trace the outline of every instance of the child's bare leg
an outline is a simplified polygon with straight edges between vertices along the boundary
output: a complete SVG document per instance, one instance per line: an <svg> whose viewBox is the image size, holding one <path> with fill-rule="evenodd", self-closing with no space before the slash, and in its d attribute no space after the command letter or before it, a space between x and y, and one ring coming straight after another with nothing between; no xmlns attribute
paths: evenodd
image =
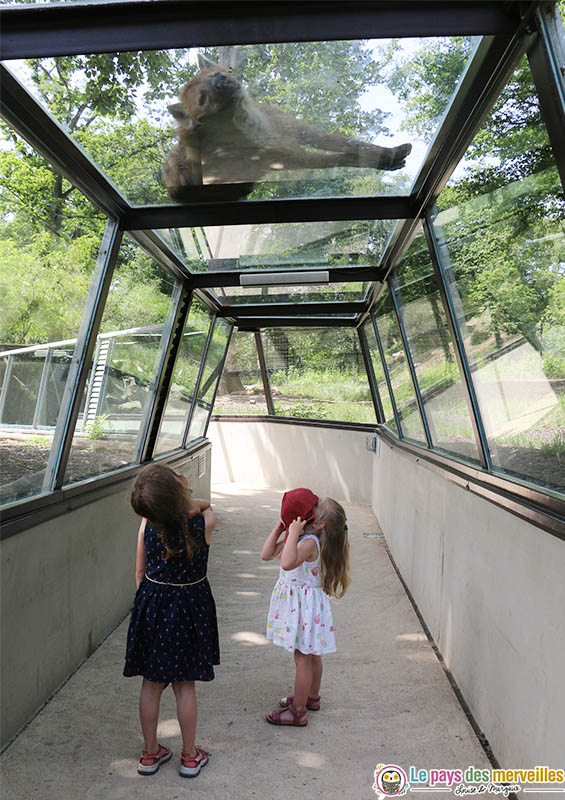
<svg viewBox="0 0 565 800"><path fill-rule="evenodd" d="M177 716L181 730L183 742L183 753L192 756L196 756L195 741L198 714L196 694L194 681L184 681L182 682L174 682L172 684L176 699L177 711Z"/></svg>
<svg viewBox="0 0 565 800"><path fill-rule="evenodd" d="M157 735L157 728L159 713L160 701L163 690L167 687L168 683L157 683L143 678L140 695L139 708L140 717L142 732L144 740L144 751L152 755L158 751Z"/></svg>
<svg viewBox="0 0 565 800"><path fill-rule="evenodd" d="M312 666L311 668L312 678L309 694L313 697L317 697L319 696L323 670L322 657L318 655L310 655Z"/></svg>

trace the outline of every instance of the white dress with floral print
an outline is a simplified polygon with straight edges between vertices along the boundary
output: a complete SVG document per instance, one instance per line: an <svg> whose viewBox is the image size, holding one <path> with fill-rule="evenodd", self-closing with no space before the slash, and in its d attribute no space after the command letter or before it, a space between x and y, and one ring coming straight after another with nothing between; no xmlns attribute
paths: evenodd
<svg viewBox="0 0 565 800"><path fill-rule="evenodd" d="M312 562L304 562L293 570L284 570L281 566L278 580L272 592L267 622L267 638L290 652L298 650L306 654L322 655L336 651L335 635L329 598L322 588L319 539L313 534L307 534L300 537L299 542L311 538L315 540L317 548L317 559Z"/></svg>

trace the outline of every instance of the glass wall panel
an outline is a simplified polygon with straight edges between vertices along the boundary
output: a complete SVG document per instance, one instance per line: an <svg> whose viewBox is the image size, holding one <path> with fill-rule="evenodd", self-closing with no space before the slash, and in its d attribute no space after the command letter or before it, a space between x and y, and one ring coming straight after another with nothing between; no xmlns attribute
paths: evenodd
<svg viewBox="0 0 565 800"><path fill-rule="evenodd" d="M398 302L401 319L405 330L432 439L433 446L479 461L479 457L460 373L458 368L443 306L425 238L420 230L400 265L396 268L393 283Z"/></svg>
<svg viewBox="0 0 565 800"><path fill-rule="evenodd" d="M363 326L365 333L370 357L385 417L385 424L398 434L398 431L393 411L392 404L377 343L376 336L372 320L368 319Z"/></svg>
<svg viewBox="0 0 565 800"><path fill-rule="evenodd" d="M403 346L401 335L389 290L388 284L385 288L383 297L378 306L375 315L375 321L383 349L387 368L400 421L403 436L425 443L426 439L410 373Z"/></svg>
<svg viewBox="0 0 565 800"><path fill-rule="evenodd" d="M194 391L208 335L211 319L211 315L198 298L193 296L181 340L170 387L154 451L155 455L166 452L182 446L194 395Z"/></svg>
<svg viewBox="0 0 565 800"><path fill-rule="evenodd" d="M156 380L162 334L168 314L172 313L171 298L175 282L173 277L156 263L130 239L126 238L121 246L108 295L83 400L82 411L77 422L65 476L66 484L111 471L136 462L139 444L138 436L147 406L150 386Z"/></svg>
<svg viewBox="0 0 565 800"><path fill-rule="evenodd" d="M435 130L472 52L474 42L464 36L442 38L284 43L215 48L162 50L53 57L10 62L10 68L133 204L201 199L203 190L220 190L222 200L248 196L258 200L269 198L407 194L426 153ZM406 102L408 80L406 62L417 49L448 62L449 69L443 68L441 89L434 97L433 118L423 115L417 103ZM419 123L419 131L406 134L406 126L415 119Z"/></svg>
<svg viewBox="0 0 565 800"><path fill-rule="evenodd" d="M206 356L206 360L199 386L197 399L191 417L187 442L205 435L209 417L211 412L217 385L221 374L232 325L222 319L217 319L215 323L211 341Z"/></svg>
<svg viewBox="0 0 565 800"><path fill-rule="evenodd" d="M275 411L279 415L355 422L376 423L376 417L357 333L354 328L315 328L301 329L275 328L266 330L262 335Z"/></svg>
<svg viewBox="0 0 565 800"><path fill-rule="evenodd" d="M256 343L255 333L244 331L234 331L231 338L214 406L214 414L231 415L268 415L268 411L259 361Z"/></svg>
<svg viewBox="0 0 565 800"><path fill-rule="evenodd" d="M8 127L0 126L0 365L2 388L0 392L0 503L13 502L41 493L52 440L70 364L106 221L104 216L72 185Z"/></svg>
<svg viewBox="0 0 565 800"><path fill-rule="evenodd" d="M256 286L252 287L230 286L213 290L218 300L225 305L235 305L269 303L300 303L325 302L349 302L360 301L364 299L369 284L364 282L348 282L346 283L334 283L326 285L305 285L291 286L285 285Z"/></svg>
<svg viewBox="0 0 565 800"><path fill-rule="evenodd" d="M551 488L565 489L565 245L563 192L525 56L484 126L469 149L461 170L453 176L440 198L439 210L433 227L439 239L450 292L463 337L494 466L500 470Z"/></svg>

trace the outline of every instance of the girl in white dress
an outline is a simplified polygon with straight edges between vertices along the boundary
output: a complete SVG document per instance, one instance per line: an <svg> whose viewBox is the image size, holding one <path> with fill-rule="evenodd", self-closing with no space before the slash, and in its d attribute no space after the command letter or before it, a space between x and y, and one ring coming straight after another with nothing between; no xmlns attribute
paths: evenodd
<svg viewBox="0 0 565 800"><path fill-rule="evenodd" d="M267 622L267 638L294 654L296 670L294 694L281 700L282 710L278 709L267 715L267 722L277 725L306 726L308 710L320 709L319 691L322 677L322 654L336 652L335 636L329 596L342 597L349 584L349 550L345 512L340 504L330 498L321 498L305 520L292 512L303 507L303 494L310 490L295 490L286 494L281 511L282 518L266 539L261 552L262 560L271 560L280 554L281 562L279 577L272 593ZM288 525L287 539L280 538Z"/></svg>

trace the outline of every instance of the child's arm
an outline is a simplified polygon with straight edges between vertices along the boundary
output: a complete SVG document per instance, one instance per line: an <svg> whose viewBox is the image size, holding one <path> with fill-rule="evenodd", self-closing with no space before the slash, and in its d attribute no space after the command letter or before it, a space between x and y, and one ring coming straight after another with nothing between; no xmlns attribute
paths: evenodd
<svg viewBox="0 0 565 800"><path fill-rule="evenodd" d="M145 556L144 533L147 520L143 518L139 528L136 558L136 588L138 588L145 574L145 568L146 564L145 560Z"/></svg>
<svg viewBox="0 0 565 800"><path fill-rule="evenodd" d="M284 545L283 541L277 541L285 529L284 523L280 520L268 536L262 548L260 556L261 559L267 561L274 559L281 551Z"/></svg>
<svg viewBox="0 0 565 800"><path fill-rule="evenodd" d="M209 501L195 498L191 498L190 505L189 517L195 516L201 513L212 506Z"/></svg>
<svg viewBox="0 0 565 800"><path fill-rule="evenodd" d="M212 508L209 503L208 506L203 510L203 514L205 522L205 539L207 544L210 545L212 532L213 532L216 526L216 517Z"/></svg>
<svg viewBox="0 0 565 800"><path fill-rule="evenodd" d="M283 570L290 570L294 569L307 560L314 560L317 553L316 546L312 540L308 539L300 543L298 541L299 536L303 533L307 521L299 517L293 521L289 527L289 534L282 551L281 562Z"/></svg>

